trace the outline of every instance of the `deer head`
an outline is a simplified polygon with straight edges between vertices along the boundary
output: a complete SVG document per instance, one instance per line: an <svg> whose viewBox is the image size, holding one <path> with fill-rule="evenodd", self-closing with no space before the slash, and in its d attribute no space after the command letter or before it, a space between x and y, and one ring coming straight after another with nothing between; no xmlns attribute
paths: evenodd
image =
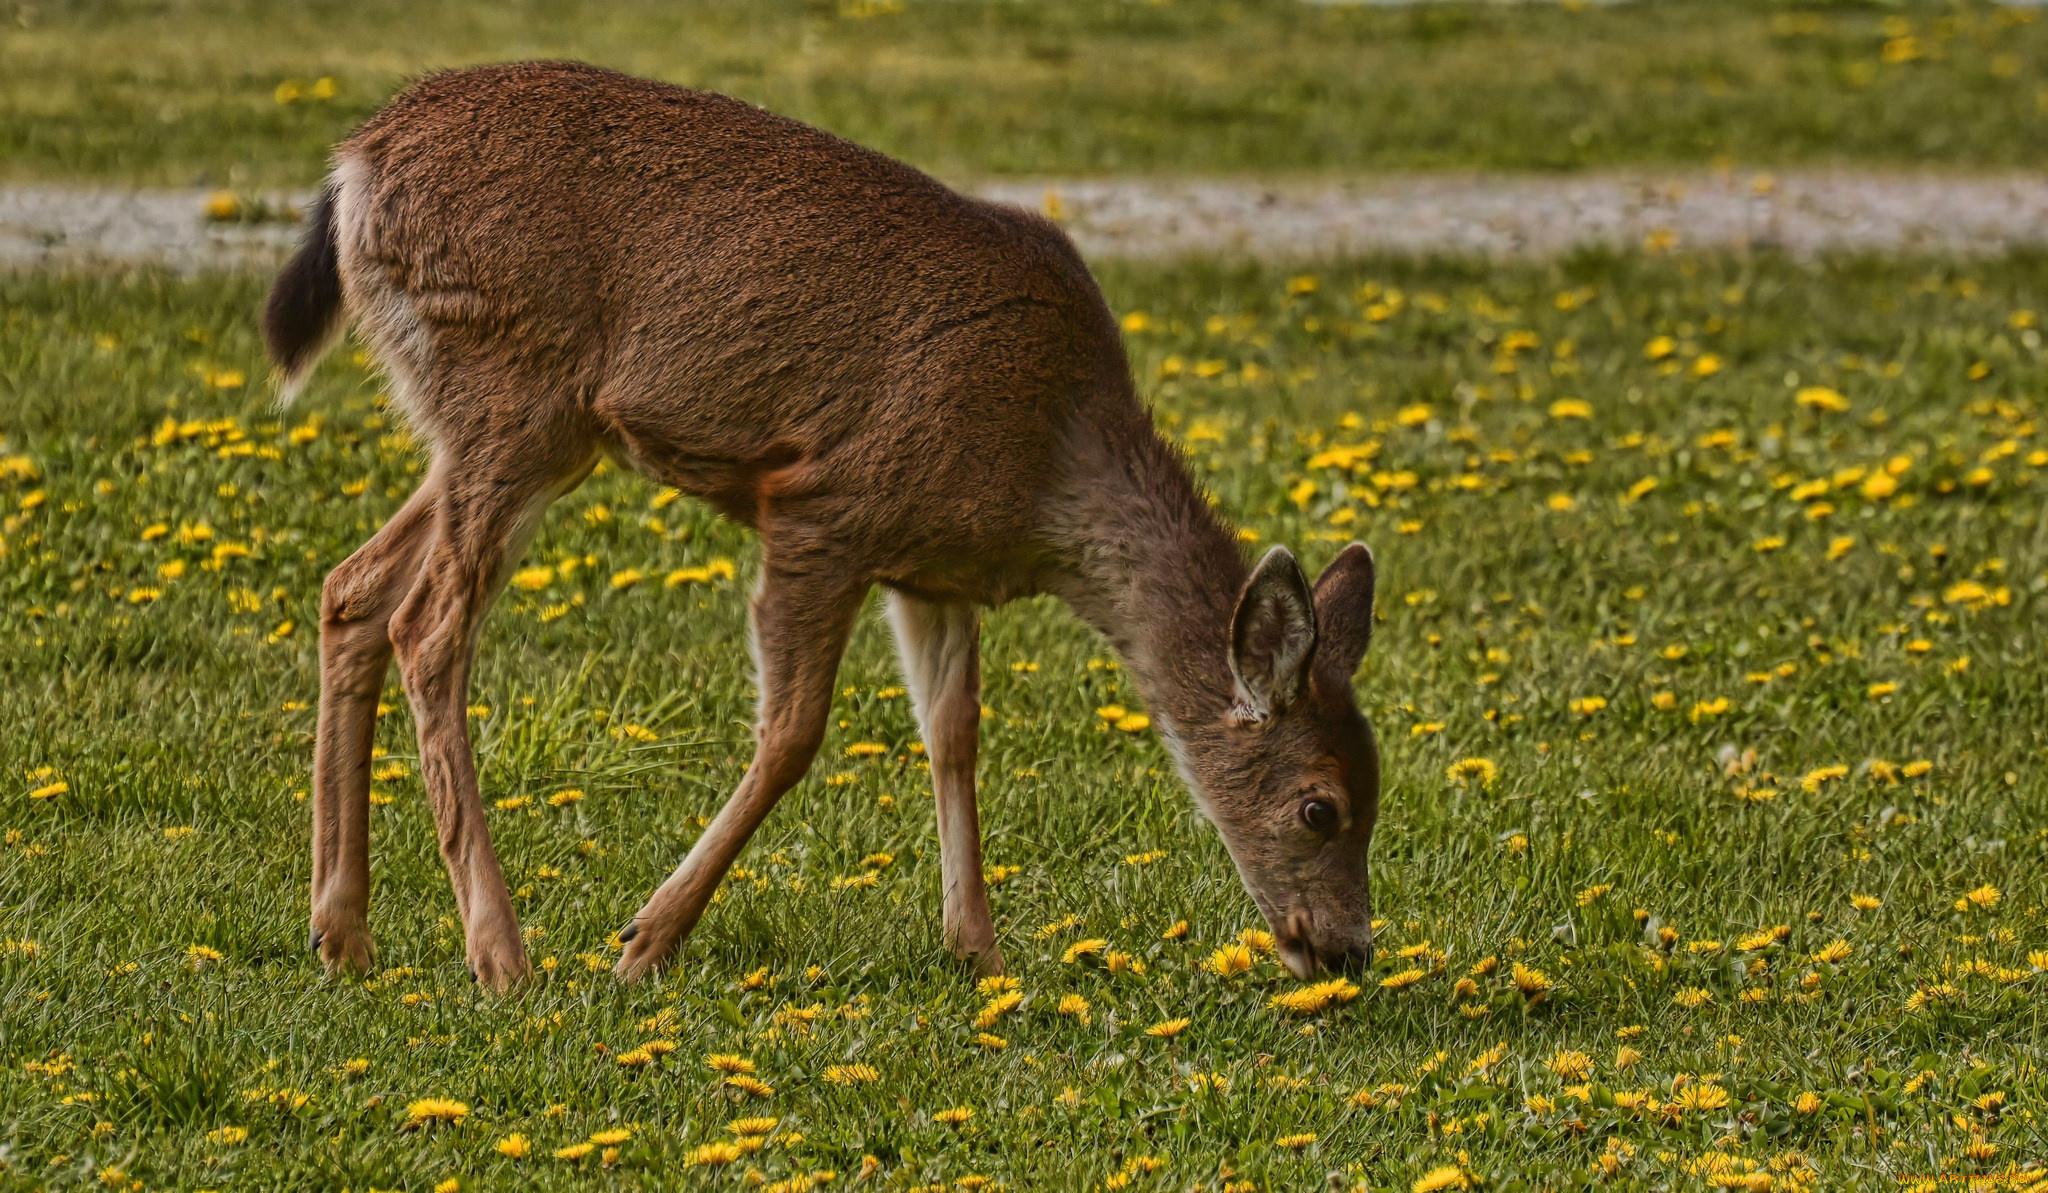
<svg viewBox="0 0 2048 1193"><path fill-rule="evenodd" d="M1371 959L1372 939L1368 853L1378 808L1380 777L1376 737L1352 695L1351 679L1372 637L1375 581L1373 556L1363 544L1353 543L1338 555L1312 587L1294 556L1284 546L1271 549L1254 569L1236 601L1227 652L1233 699L1217 723L1185 743L1188 774L1232 856L1245 886L1273 929L1280 957L1293 974L1306 979L1319 964L1346 971L1361 968Z"/></svg>

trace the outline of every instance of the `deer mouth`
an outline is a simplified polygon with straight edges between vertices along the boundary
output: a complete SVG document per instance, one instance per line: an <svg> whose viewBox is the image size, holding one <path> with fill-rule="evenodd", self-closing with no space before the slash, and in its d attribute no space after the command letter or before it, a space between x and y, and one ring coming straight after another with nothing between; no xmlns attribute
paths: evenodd
<svg viewBox="0 0 2048 1193"><path fill-rule="evenodd" d="M1311 923L1306 913L1297 910L1288 916L1285 923L1276 934L1276 950L1282 963L1297 979L1308 980L1317 968L1317 955L1310 936Z"/></svg>

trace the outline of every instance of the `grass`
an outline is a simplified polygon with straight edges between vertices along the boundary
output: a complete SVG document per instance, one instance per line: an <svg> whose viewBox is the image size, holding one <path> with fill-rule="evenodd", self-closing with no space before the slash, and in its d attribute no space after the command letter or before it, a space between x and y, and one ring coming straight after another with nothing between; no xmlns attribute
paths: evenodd
<svg viewBox="0 0 2048 1193"><path fill-rule="evenodd" d="M1300 545L1312 570L1354 534L1378 548L1384 623L1358 685L1385 743L1387 790L1373 861L1382 953L1361 989L1299 1014L1271 1001L1299 989L1252 940L1249 970L1221 977L1206 965L1261 924L1155 740L1097 715L1136 698L1097 640L1053 604L1028 601L990 616L981 779L1000 939L1024 1003L1003 1013L942 955L930 788L879 616L862 619L822 760L767 824L669 976L632 989L611 980L612 934L678 859L744 769L751 690L742 634L752 546L701 508L610 470L561 503L486 629L471 711L493 831L544 981L503 1001L473 992L397 688L378 734L373 979L324 983L305 951L306 826L320 578L398 505L422 462L345 348L288 414L268 406L251 326L259 280L25 275L2 280L0 536L0 1188L729 1187L753 1171L786 1191L826 1170L885 1186L1305 1189L1338 1172L1343 1187L1569 1188L1612 1166L1619 1187L1895 1188L1898 1175L1995 1171L2041 1158L2048 832L2042 830L2048 689L2038 629L2047 572L2039 261L1882 262L1628 256L1503 269L1369 261L1299 279L1275 269L1117 267L1104 274L1145 389L1228 510L1261 539ZM744 1093L706 1058L744 1056L773 1094ZM721 1147L740 1118L776 1118L765 1146Z"/></svg>
<svg viewBox="0 0 2048 1193"><path fill-rule="evenodd" d="M1368 170L1835 165L2035 169L2048 151L2048 27L2033 9L1979 4L1829 5L1800 10L1762 0L1687 0L1615 6L1465 5L1400 8L1299 3L862 0L580 3L536 0L485 6L358 0L279 5L247 0L97 0L93 4L8 4L0 55L0 177L242 187L313 184L330 146L421 70L535 56L567 56L740 96L948 175L1338 173Z"/></svg>

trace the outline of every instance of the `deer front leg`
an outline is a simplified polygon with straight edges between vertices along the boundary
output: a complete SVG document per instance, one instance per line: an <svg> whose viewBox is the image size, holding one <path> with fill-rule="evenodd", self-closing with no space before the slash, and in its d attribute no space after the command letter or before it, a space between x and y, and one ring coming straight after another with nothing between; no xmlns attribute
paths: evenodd
<svg viewBox="0 0 2048 1193"><path fill-rule="evenodd" d="M432 806L439 844L462 921L468 965L475 980L500 993L533 973L486 822L467 717L467 697L478 629L547 500L571 476L579 477L577 460L558 461L539 455L520 458L523 468L506 476L483 470L467 476L451 476L436 505L433 536L410 592L390 623L390 637L417 725L422 780Z"/></svg>
<svg viewBox="0 0 2048 1193"><path fill-rule="evenodd" d="M368 800L376 705L392 653L388 627L394 611L412 586L432 528L438 478L431 476L387 524L327 577L322 592L320 639L321 684L312 789L312 871L309 944L331 974L346 968L364 973L371 965L371 941L367 921L369 895Z"/></svg>
<svg viewBox="0 0 2048 1193"><path fill-rule="evenodd" d="M971 604L931 602L892 590L887 605L906 679L929 752L940 840L943 899L942 939L955 955L970 962L979 976L1003 973L1003 960L997 944L982 872L981 837L976 804L976 768L980 714L979 691L979 613Z"/></svg>
<svg viewBox="0 0 2048 1193"><path fill-rule="evenodd" d="M761 583L752 603L753 630L760 667L756 753L736 790L681 863L619 935L625 947L615 969L621 980L636 981L664 963L699 921L719 882L780 797L804 777L823 739L839 662L867 585L833 577L830 561L812 567L783 565L764 558Z"/></svg>

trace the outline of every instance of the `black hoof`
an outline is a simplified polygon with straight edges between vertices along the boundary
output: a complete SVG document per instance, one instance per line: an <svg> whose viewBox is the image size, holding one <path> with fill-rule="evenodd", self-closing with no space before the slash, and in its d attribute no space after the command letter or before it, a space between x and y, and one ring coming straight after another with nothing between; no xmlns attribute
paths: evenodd
<svg viewBox="0 0 2048 1193"><path fill-rule="evenodd" d="M469 975L472 983L476 983L479 979L474 965L467 966Z"/></svg>
<svg viewBox="0 0 2048 1193"><path fill-rule="evenodd" d="M309 951L318 953L324 938L324 933L317 928L311 930L309 936Z"/></svg>
<svg viewBox="0 0 2048 1193"><path fill-rule="evenodd" d="M617 937L622 944L632 941L637 936L638 930L637 920L630 923L618 932Z"/></svg>

